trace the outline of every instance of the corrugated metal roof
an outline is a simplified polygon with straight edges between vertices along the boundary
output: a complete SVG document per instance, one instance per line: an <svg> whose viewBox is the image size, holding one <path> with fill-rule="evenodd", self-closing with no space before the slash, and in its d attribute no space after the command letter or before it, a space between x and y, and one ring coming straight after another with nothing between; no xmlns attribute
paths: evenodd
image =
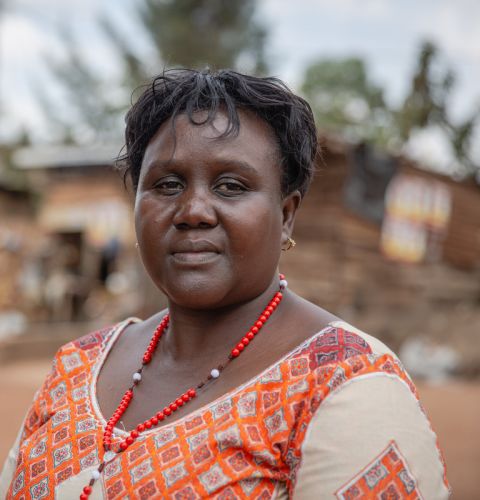
<svg viewBox="0 0 480 500"><path fill-rule="evenodd" d="M121 145L115 144L110 144L106 145L89 146L63 145L55 145L33 146L20 148L13 153L12 160L13 164L18 168L23 170L56 168L65 167L77 167L99 165L112 165L114 161L121 149Z"/></svg>

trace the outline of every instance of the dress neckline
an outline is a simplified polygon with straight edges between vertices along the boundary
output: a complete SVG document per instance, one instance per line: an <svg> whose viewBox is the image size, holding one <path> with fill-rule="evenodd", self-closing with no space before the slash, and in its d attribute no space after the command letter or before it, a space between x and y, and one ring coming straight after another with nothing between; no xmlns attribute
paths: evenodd
<svg viewBox="0 0 480 500"><path fill-rule="evenodd" d="M225 400L231 398L249 386L254 384L260 379L300 351L306 347L317 338L336 326L337 323L345 323L341 321L333 320L320 330L306 339L275 362L250 379L208 403L185 415L180 418L161 426L146 430L141 435L151 435L182 423L186 420L193 418L197 415L204 413ZM112 330L102 351L95 363L89 388L90 395L90 399L96 419L102 423L102 427L105 427L107 421L100 408L96 390L98 378L105 361L113 346L128 325L143 321L136 317L130 317L113 326ZM118 436L127 436L130 432L116 427L113 432Z"/></svg>

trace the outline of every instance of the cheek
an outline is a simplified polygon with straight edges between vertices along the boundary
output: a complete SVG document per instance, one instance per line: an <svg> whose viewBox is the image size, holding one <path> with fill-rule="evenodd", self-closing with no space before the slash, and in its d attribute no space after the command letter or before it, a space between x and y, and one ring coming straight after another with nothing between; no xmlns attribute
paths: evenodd
<svg viewBox="0 0 480 500"><path fill-rule="evenodd" d="M158 233L157 228L159 231L163 223L161 215L166 211L160 209L157 204L153 200L146 196L144 196L135 203L135 209L134 213L135 217L135 229L138 239L151 233Z"/></svg>
<svg viewBox="0 0 480 500"><path fill-rule="evenodd" d="M137 237L137 241L141 234L144 220L145 204L142 196L137 193L135 200L134 209L134 218L135 230Z"/></svg>
<svg viewBox="0 0 480 500"><path fill-rule="evenodd" d="M231 232L231 239L232 245L236 254L245 258L254 256L259 259L262 254L270 255L273 259L276 253L276 249L280 250L282 230L282 214L276 204L266 204L249 211L241 215L237 213L236 217L232 217Z"/></svg>
<svg viewBox="0 0 480 500"><path fill-rule="evenodd" d="M270 207L270 210L262 211L256 210L253 214L238 220L235 236L230 238L231 246L230 250L232 255L231 268L234 275L241 278L236 286L240 295L245 294L245 297L249 294L253 297L258 295L268 287L279 264L281 251L282 217L273 215L277 213L274 207Z"/></svg>
<svg viewBox="0 0 480 500"><path fill-rule="evenodd" d="M144 266L154 280L160 270L162 260L161 256L164 256L164 239L169 227L166 222L165 210L161 210L155 202L145 197L135 204L135 231L138 242L140 246L140 253Z"/></svg>

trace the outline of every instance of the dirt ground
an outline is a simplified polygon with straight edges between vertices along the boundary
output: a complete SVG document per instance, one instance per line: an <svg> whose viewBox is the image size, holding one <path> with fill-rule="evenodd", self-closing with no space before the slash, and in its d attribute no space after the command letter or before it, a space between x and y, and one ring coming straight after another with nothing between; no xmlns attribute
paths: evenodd
<svg viewBox="0 0 480 500"><path fill-rule="evenodd" d="M474 500L480 497L480 484L479 480L480 464L480 382L453 381L440 385L417 384L422 400L430 417L433 427L437 433L446 458L449 479L454 492L453 500ZM34 392L49 369L49 361L23 361L0 367L0 378L1 382L0 395L0 463L2 463L15 437L17 430Z"/></svg>

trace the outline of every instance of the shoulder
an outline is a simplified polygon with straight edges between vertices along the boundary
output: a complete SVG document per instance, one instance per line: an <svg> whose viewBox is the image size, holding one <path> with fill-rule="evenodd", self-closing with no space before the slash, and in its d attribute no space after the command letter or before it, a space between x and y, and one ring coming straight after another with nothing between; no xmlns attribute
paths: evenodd
<svg viewBox="0 0 480 500"><path fill-rule="evenodd" d="M353 356L361 354L369 354L380 355L387 354L396 357L388 347L379 340L335 316L328 311L292 293L290 320L287 322L290 338L297 338L296 346L300 345L304 350L317 351L319 355L318 365L328 362L341 361ZM299 350L294 348L294 352Z"/></svg>
<svg viewBox="0 0 480 500"><path fill-rule="evenodd" d="M432 498L445 499L450 495L444 460L436 436L416 395L401 377L381 371L376 371L369 374L360 375L338 385L317 408L308 422L305 434L299 444L300 462L295 475L295 494L301 498L314 498L319 493L315 485L321 484L323 493L340 498L351 498L354 492L360 499L369 496L395 498Z"/></svg>
<svg viewBox="0 0 480 500"><path fill-rule="evenodd" d="M112 338L121 332L130 324L138 321L137 318L128 318L117 323L94 330L76 339L61 346L55 355L54 359L54 363L62 362L64 369L68 371L76 368L75 359L82 359L84 362L93 361L102 353Z"/></svg>
<svg viewBox="0 0 480 500"><path fill-rule="evenodd" d="M414 399L418 401L418 395L414 384L398 358L387 346L374 337L343 321L336 320L306 342L286 361L289 365L288 373L291 380L300 377L308 377L310 393L310 399L303 416L307 423L316 413L324 411L325 406L334 405L338 398L337 393L343 392L370 400L373 396L370 386L375 383L367 381L375 378L388 379L391 385L390 398L394 398L398 391L407 390ZM346 390L349 385L352 389Z"/></svg>
<svg viewBox="0 0 480 500"><path fill-rule="evenodd" d="M397 356L384 344L379 340L373 337L345 322L340 320L331 321L324 329L303 343L294 353L291 359L308 359L308 367L310 372L314 371L322 367L327 366L331 367L335 365L344 363L351 358L368 355L370 360L377 357L386 356L397 363L399 363Z"/></svg>
<svg viewBox="0 0 480 500"><path fill-rule="evenodd" d="M356 338L360 339L368 345L370 350L372 354L377 355L382 355L386 354L390 355L395 358L398 358L393 351L381 341L375 337L361 330L342 320L338 320L330 323L331 327L342 330L348 333L352 338Z"/></svg>
<svg viewBox="0 0 480 500"><path fill-rule="evenodd" d="M92 372L92 367L104 349L108 341L115 332L119 332L133 320L129 318L119 323L95 330L73 341L67 343L60 347L54 356L50 370L37 391L28 410L19 434L19 444L23 443L27 438L37 431L60 410L68 406L69 397L68 393L81 387L87 383Z"/></svg>
<svg viewBox="0 0 480 500"><path fill-rule="evenodd" d="M302 498L317 498L320 493L339 498L362 497L369 494L390 494L402 498L414 493L425 498L447 498L448 490L443 459L437 444L437 438L421 405L414 384L393 352L380 341L342 321L335 321L306 344L296 359L307 355L310 367L310 398L300 419L296 445L299 460L294 489L296 495ZM318 484L322 484L322 492L318 491Z"/></svg>
<svg viewBox="0 0 480 500"><path fill-rule="evenodd" d="M97 361L102 354L112 336L119 333L131 322L131 317L122 322L95 330L77 339L65 344L58 349L53 359L50 371L37 391L32 404L27 414L25 422L26 430L30 433L50 418L51 413L56 409L62 407L65 403L69 390L87 382Z"/></svg>
<svg viewBox="0 0 480 500"><path fill-rule="evenodd" d="M376 379L388 380L391 387L389 394L390 401L394 401L396 396L406 390L414 400L418 400L417 391L411 379L398 358L390 349L377 339L342 321L333 321L316 335L309 339L289 356L284 362L285 383L289 386L303 385L305 390L302 407L303 411L299 414L297 423L304 430L296 436L300 442L316 414L322 413L330 406L344 410L345 401L338 405L340 392L352 397L351 411L354 411L357 399L361 398L373 404L374 393L371 380Z"/></svg>

